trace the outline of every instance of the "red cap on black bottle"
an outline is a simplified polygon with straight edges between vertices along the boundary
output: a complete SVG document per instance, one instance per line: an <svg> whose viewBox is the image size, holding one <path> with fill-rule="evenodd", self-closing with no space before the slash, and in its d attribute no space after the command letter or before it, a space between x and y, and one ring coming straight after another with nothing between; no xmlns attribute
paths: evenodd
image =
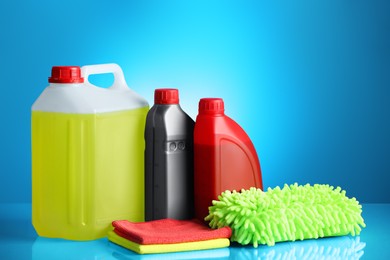
<svg viewBox="0 0 390 260"><path fill-rule="evenodd" d="M84 79L81 75L81 70L79 66L53 66L52 68L51 77L48 78L49 83L83 83Z"/></svg>
<svg viewBox="0 0 390 260"><path fill-rule="evenodd" d="M178 89L157 89L155 90L154 99L154 103L157 104L179 104L179 98Z"/></svg>
<svg viewBox="0 0 390 260"><path fill-rule="evenodd" d="M199 102L199 114L219 115L224 115L224 102L222 98L201 98Z"/></svg>

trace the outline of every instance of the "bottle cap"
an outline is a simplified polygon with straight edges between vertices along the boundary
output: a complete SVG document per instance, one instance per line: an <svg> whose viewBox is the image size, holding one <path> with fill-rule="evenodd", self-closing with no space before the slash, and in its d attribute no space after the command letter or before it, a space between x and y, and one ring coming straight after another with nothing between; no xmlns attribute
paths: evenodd
<svg viewBox="0 0 390 260"><path fill-rule="evenodd" d="M85 78L81 77L81 70L79 66L53 66L52 69L51 73L51 77L48 78L49 83L83 83Z"/></svg>
<svg viewBox="0 0 390 260"><path fill-rule="evenodd" d="M178 89L157 89L155 90L154 99L154 103L157 104L179 104L179 98Z"/></svg>
<svg viewBox="0 0 390 260"><path fill-rule="evenodd" d="M222 98L201 98L199 102L199 114L204 114L219 115L223 115L224 113L224 102Z"/></svg>

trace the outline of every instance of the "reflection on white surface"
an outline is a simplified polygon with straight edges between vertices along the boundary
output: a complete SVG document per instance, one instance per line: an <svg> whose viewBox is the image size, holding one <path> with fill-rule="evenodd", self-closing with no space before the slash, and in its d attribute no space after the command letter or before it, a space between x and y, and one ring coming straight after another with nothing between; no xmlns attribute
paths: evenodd
<svg viewBox="0 0 390 260"><path fill-rule="evenodd" d="M37 260L52 259L61 260L70 259L74 260L83 259L117 259L121 260L130 259L210 259L208 258L217 259L229 259L230 250L227 248L208 250L190 251L186 252L159 254L151 254L141 255L113 243L109 242L106 238L90 241L72 241L61 239L54 239L38 237L35 241L32 247L32 259Z"/></svg>
<svg viewBox="0 0 390 260"><path fill-rule="evenodd" d="M230 255L238 259L359 259L364 253L365 243L360 241L360 237L341 236L343 237L335 237L309 240L290 242L278 243L274 246L260 246L256 248L249 246L244 247L237 245L232 246Z"/></svg>
<svg viewBox="0 0 390 260"><path fill-rule="evenodd" d="M140 255L133 252L124 248L113 243L110 243L109 247L111 248L114 259L121 260L126 260L133 259L142 260L157 259L161 260L188 259L229 259L230 252L229 248L224 248L207 250L203 250L183 252L174 253L154 254L150 254Z"/></svg>
<svg viewBox="0 0 390 260"><path fill-rule="evenodd" d="M291 242L278 243L274 246L260 246L256 249L251 246L242 246L238 244L234 244L228 248L162 254L154 254L140 255L134 252L110 242L106 238L92 241L81 242L58 239L51 239L38 237L35 241L32 248L32 259L40 260L47 259L115 259L119 260L138 259L344 259L360 259L364 253L365 243L360 241L360 237L343 236L339 237L326 238Z"/></svg>
<svg viewBox="0 0 390 260"><path fill-rule="evenodd" d="M59 260L72 259L76 260L81 259L111 259L111 253L108 249L108 243L107 239L103 239L88 241L73 241L61 239L53 239L41 237L37 237L32 247L32 259L37 260L54 259Z"/></svg>

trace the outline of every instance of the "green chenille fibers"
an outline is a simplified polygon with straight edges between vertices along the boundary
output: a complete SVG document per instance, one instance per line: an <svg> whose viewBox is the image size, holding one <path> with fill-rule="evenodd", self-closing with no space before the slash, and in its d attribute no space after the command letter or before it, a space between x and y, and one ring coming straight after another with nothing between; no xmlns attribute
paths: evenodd
<svg viewBox="0 0 390 260"><path fill-rule="evenodd" d="M205 219L213 229L225 226L232 227L232 240L244 245L252 243L255 248L260 244L273 245L277 242L299 240L333 236L352 235L359 235L362 227L366 227L361 215L362 207L356 199L346 197L346 192L339 187L335 188L333 186L316 184L312 186L308 184L303 186L295 183L294 185L285 185L282 190L278 187L273 189L269 188L265 193L261 189L252 188L239 192L227 190L220 195L218 200L213 200L213 206L209 207L209 214Z"/></svg>

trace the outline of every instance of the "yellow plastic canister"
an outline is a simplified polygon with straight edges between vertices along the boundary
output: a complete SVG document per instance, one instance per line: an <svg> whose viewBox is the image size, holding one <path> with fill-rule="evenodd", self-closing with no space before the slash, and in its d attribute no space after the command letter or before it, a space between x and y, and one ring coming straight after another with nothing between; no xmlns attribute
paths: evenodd
<svg viewBox="0 0 390 260"><path fill-rule="evenodd" d="M40 236L76 240L88 240L97 239L105 236L113 220L126 219L137 222L144 220L144 130L146 117L149 107L147 101L127 87L121 67L115 64L101 64L81 67L53 67L49 85L32 106L32 219L33 225ZM88 80L89 74L114 73L114 84L108 88L102 88L92 85Z"/></svg>

